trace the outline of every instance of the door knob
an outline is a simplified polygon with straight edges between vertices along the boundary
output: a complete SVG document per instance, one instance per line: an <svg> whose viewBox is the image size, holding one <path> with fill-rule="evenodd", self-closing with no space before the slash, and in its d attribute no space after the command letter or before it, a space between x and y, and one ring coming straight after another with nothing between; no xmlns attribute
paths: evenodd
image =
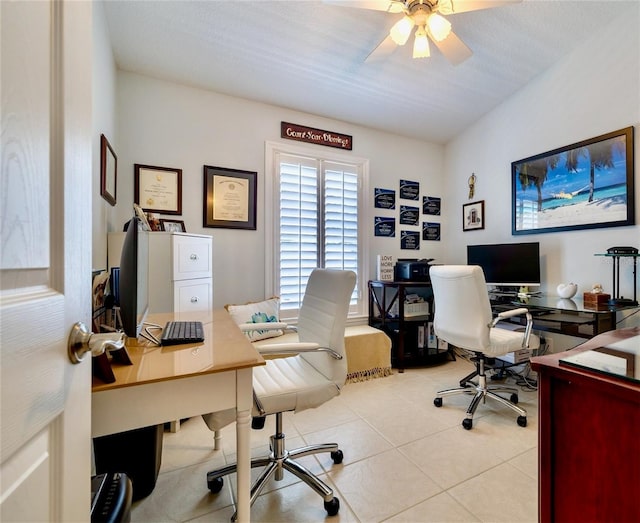
<svg viewBox="0 0 640 523"><path fill-rule="evenodd" d="M124 333L104 333L94 334L81 322L77 322L73 327L70 334L68 342L68 355L72 363L77 364L83 360L87 352L90 352L92 356L98 356L102 354L107 350L118 350L124 348Z"/></svg>

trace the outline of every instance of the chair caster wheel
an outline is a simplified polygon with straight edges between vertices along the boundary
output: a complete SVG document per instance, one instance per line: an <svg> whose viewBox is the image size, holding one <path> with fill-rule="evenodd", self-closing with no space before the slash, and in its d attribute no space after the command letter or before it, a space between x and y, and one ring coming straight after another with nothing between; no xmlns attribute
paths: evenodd
<svg viewBox="0 0 640 523"><path fill-rule="evenodd" d="M511 402L515 404L518 404L519 399L517 394L515 393L513 393L510 397Z"/></svg>
<svg viewBox="0 0 640 523"><path fill-rule="evenodd" d="M338 464L342 463L344 455L343 454L342 450L338 450L330 453L331 459L333 460L334 464Z"/></svg>
<svg viewBox="0 0 640 523"><path fill-rule="evenodd" d="M438 397L436 397L433 402L436 407L441 407L443 403L442 398Z"/></svg>
<svg viewBox="0 0 640 523"><path fill-rule="evenodd" d="M207 479L207 484L208 488L211 492L215 494L220 492L222 490L224 483L224 481L222 477L212 478L211 480Z"/></svg>
<svg viewBox="0 0 640 523"><path fill-rule="evenodd" d="M473 420L470 418L465 418L462 423L463 428L467 429L465 430L469 430L472 428Z"/></svg>
<svg viewBox="0 0 640 523"><path fill-rule="evenodd" d="M335 516L338 512L340 507L340 503L338 498L334 497L331 501L327 502L326 500L324 503L324 507L329 517L330 516Z"/></svg>
<svg viewBox="0 0 640 523"><path fill-rule="evenodd" d="M526 427L527 425L527 418L524 416L518 416L517 420L517 424L522 427Z"/></svg>

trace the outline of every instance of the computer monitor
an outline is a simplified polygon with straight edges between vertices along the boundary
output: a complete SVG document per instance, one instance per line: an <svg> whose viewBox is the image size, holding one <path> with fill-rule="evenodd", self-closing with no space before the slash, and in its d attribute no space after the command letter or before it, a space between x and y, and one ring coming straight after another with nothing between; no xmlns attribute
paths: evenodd
<svg viewBox="0 0 640 523"><path fill-rule="evenodd" d="M529 242L527 243L518 243L475 245L467 245L467 264L472 265L479 265L483 270L487 285L495 286L501 288L539 287L541 283L540 272L539 242Z"/></svg>
<svg viewBox="0 0 640 523"><path fill-rule="evenodd" d="M149 254L148 247L149 240L147 231L140 230L140 220L134 216L128 224L121 252L119 283L119 292L120 314L124 333L130 337L137 337L141 332L148 310L148 258Z"/></svg>

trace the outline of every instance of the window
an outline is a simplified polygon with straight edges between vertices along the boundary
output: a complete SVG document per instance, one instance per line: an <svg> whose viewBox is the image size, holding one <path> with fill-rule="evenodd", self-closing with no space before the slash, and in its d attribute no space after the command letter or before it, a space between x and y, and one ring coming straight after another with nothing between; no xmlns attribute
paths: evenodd
<svg viewBox="0 0 640 523"><path fill-rule="evenodd" d="M307 280L312 270L317 267L353 270L358 276L358 282L352 298L350 314L354 315L363 314L364 309L362 284L365 255L366 250L361 232L363 225L363 191L366 161L345 159L340 155L322 157L309 155L307 151L292 148L281 148L271 150L272 174L266 178L270 188L267 200L273 202L268 225L267 242L273 246L271 261L273 276L272 288L266 293L278 295L281 301L280 317L285 318L295 318L304 296Z"/></svg>

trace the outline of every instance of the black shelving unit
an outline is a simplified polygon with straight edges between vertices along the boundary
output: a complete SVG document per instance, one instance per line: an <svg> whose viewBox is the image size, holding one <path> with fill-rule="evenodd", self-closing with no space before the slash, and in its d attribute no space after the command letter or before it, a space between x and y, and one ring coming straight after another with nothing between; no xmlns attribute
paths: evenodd
<svg viewBox="0 0 640 523"><path fill-rule="evenodd" d="M415 366L431 364L448 358L454 359L453 352L449 350L448 345L441 347L431 330L433 318L433 294L430 282L405 282L372 280L368 282L369 296L369 325L382 330L388 334L392 341L392 365L402 373L407 366ZM411 294L418 294L423 298L427 308L425 313L408 310L418 305L408 305L405 298Z"/></svg>

